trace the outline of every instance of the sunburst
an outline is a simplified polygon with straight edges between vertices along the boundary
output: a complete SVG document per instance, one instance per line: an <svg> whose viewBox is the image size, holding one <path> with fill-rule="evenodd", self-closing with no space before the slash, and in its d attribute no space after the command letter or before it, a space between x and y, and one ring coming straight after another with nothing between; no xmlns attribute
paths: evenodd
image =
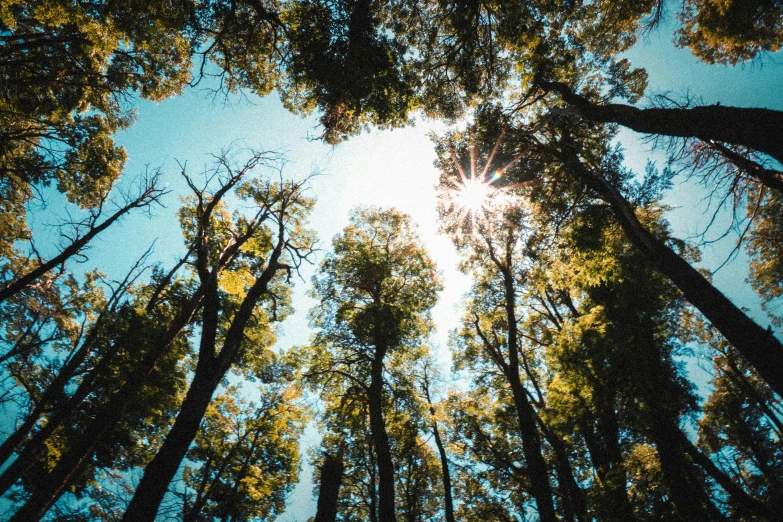
<svg viewBox="0 0 783 522"><path fill-rule="evenodd" d="M521 158L521 154L515 157L504 167L490 172L494 158L502 142L503 134L501 134L483 168L479 171L477 164L477 148L475 143L471 144L470 151L470 171L466 173L455 152L451 149L450 154L458 176L446 182L446 186L442 188L444 208L447 214L451 214L458 229L464 231L469 226L472 235L476 235L477 229L491 231L493 221L502 217L504 211L514 198L510 197L510 190L518 185L500 186L496 183L502 178L506 170Z"/></svg>

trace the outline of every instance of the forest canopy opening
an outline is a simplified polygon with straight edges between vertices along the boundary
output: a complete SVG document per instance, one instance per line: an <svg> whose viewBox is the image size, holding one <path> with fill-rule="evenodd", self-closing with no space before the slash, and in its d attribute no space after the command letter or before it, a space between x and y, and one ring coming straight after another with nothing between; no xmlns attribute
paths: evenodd
<svg viewBox="0 0 783 522"><path fill-rule="evenodd" d="M782 0L533 0L522 2L319 0L186 0L107 2L12 0L0 4L0 449L0 512L13 522L38 520L127 521L505 522L535 518L544 522L779 522L783 503L783 217Z"/></svg>

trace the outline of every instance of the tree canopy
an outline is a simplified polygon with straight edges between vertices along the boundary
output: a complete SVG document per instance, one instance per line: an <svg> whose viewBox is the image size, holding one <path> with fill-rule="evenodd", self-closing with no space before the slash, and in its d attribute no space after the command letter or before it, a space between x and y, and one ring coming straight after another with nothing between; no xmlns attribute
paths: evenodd
<svg viewBox="0 0 783 522"><path fill-rule="evenodd" d="M0 0L0 406L6 415L0 426L0 510L13 520L273 520L283 514L304 469L315 468L316 522L518 521L779 521L783 489L783 347L781 343L783 148L781 107L700 102L700 84L687 93L651 93L649 73L632 62L631 53L652 31L663 31L705 67L776 67L783 40L783 3L779 0L581 0L508 2L449 0L165 0L161 2ZM138 100L158 103L204 88L215 101L278 94L289 112L318 117L317 139L336 147L365 130L398 128L427 117L443 124L431 138L439 177L436 202L440 231L453 244L468 285L447 347L436 347L433 309L446 285L437 265L443 253L424 243L411 216L397 209L361 206L350 211L347 225L321 250L309 219L317 205L310 179L288 175L283 153L230 146L197 173L183 160L180 185L154 163L129 180L121 133L133 128ZM748 268L746 286L759 294L760 310L746 308L699 262L711 240L679 236L667 198L697 186L716 206L708 223ZM157 224L172 191L180 197L176 212L184 240L174 259L156 263L151 245L122 272L95 252L106 248L123 259L130 244L105 244L104 239L142 212ZM311 276L310 340L303 346L281 346L279 334L299 303L292 285ZM626 129L643 134L666 159L634 173L618 140ZM320 432L319 442L302 447L307 425ZM451 370L433 354L451 350Z"/></svg>

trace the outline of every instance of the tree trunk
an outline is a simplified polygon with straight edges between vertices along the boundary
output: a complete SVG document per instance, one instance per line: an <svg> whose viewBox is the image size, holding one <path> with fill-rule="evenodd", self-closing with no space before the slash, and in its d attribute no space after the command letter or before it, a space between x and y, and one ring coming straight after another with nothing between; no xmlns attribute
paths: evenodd
<svg viewBox="0 0 783 522"><path fill-rule="evenodd" d="M386 349L376 348L376 355L372 362L371 373L371 382L368 392L369 411L371 434L376 455L379 476L378 493L378 508L379 522L396 522L394 469L390 445L386 431L382 408L383 366L383 359Z"/></svg>
<svg viewBox="0 0 783 522"><path fill-rule="evenodd" d="M97 225L91 224L88 232L83 236L76 239L55 257L43 263L31 271L8 283L4 288L0 289L0 303L23 291L44 275L83 250L92 239L117 221L125 214L136 208L143 207L154 199L154 193L159 192L153 185L145 190L143 194L116 211L104 221Z"/></svg>
<svg viewBox="0 0 783 522"><path fill-rule="evenodd" d="M573 153L568 165L573 167L587 184L610 206L615 217L631 243L645 254L649 262L676 285L691 304L696 307L745 358L778 395L783 395L783 344L775 338L772 332L759 326L717 289L700 273L662 241L654 236L640 223L628 201L598 173L592 173Z"/></svg>
<svg viewBox="0 0 783 522"><path fill-rule="evenodd" d="M650 435L659 456L664 483L680 519L684 522L710 521L710 500L704 489L703 485L695 483L696 479L693 475L693 470L684 448L679 439L680 432L678 427L651 410L650 419Z"/></svg>
<svg viewBox="0 0 783 522"><path fill-rule="evenodd" d="M153 459L148 465L122 520L127 521L154 521L160 504L188 449L196 434L213 395L223 375L215 371L217 364L215 360L205 361L200 356L197 369L174 425L166 436L164 443Z"/></svg>
<svg viewBox="0 0 783 522"><path fill-rule="evenodd" d="M166 492L198 430L215 390L237 357L244 339L244 331L261 296L266 293L271 279L280 268L278 262L285 243L281 232L278 242L270 257L266 267L252 285L235 314L225 334L221 351L216 356L216 343L220 306L217 273L200 275L205 290L203 319L198 361L194 377L172 428L167 435L161 448L144 470L144 474L123 517L123 522L152 521Z"/></svg>
<svg viewBox="0 0 783 522"><path fill-rule="evenodd" d="M446 522L455 522L452 493L452 487L448 460L444 445L439 432L437 422L433 420L433 435L439 454L441 463L443 487L444 487L444 498L445 518ZM430 405L430 413L434 415L434 408Z"/></svg>
<svg viewBox="0 0 783 522"><path fill-rule="evenodd" d="M685 451L691 458L700 467L727 492L730 498L730 503L734 505L738 512L747 514L749 519L756 518L763 520L776 521L783 521L783 514L768 506L750 495L736 483L724 472L706 455L698 448L691 443L681 431L679 436Z"/></svg>
<svg viewBox="0 0 783 522"><path fill-rule="evenodd" d="M117 350L117 345L113 346L102 355L99 361L80 382L75 392L69 397L66 392L66 388L78 369L92 351L100 320L93 326L87 337L79 348L67 361L60 370L55 378L46 389L33 410L22 423L0 446L0 467L4 464L23 443L41 417L49 411L52 413L47 417L45 426L33 435L31 453L38 453L46 439L92 391L91 386L95 377L110 363ZM0 477L0 494L4 493L10 486L5 478ZM20 454L17 460L22 460L15 469L28 468L21 465L28 460ZM11 484L17 479L14 477Z"/></svg>
<svg viewBox="0 0 783 522"><path fill-rule="evenodd" d="M558 434L547 428L542 419L539 417L539 423L542 429L544 436L552 448L555 455L556 463L556 469L559 485L561 489L564 506L570 512L567 516L568 519L580 522L584 522L590 519L588 514L587 501L585 493L579 486L573 473L572 467L568 457L568 451L566 444ZM632 516L631 518L622 519L626 522L633 520Z"/></svg>
<svg viewBox="0 0 783 522"><path fill-rule="evenodd" d="M48 477L44 477L41 482L44 486L37 493L36 503L50 507L78 476L101 436L120 421L127 405L140 391L158 361L166 352L182 331L190 322L201 302L202 291L199 289L160 336L156 349L145 355L141 362L118 391L94 417L84 432L85 436L81 437L58 462ZM42 449L48 437L57 425L67 416L67 412L78 406L85 392L81 387L63 408L57 411L56 421L46 425L36 433L15 461L0 475L0 489L6 490L15 483L35 461L36 456ZM34 510L36 506L32 498L27 502Z"/></svg>
<svg viewBox="0 0 783 522"><path fill-rule="evenodd" d="M514 280L509 267L499 266L504 278L506 309L508 325L508 351L509 363L505 371L507 379L510 385L519 423L523 451L525 458L527 473L530 479L531 493L537 505L540 522L556 522L557 518L555 512L552 491L548 475L546 462L543 457L541 440L537 427L536 413L529 400L520 378L518 335L516 315Z"/></svg>
<svg viewBox="0 0 783 522"><path fill-rule="evenodd" d="M601 479L603 491L606 497L608 510L604 515L608 521L628 521L636 519L628 498L627 485L627 476L623 461L622 449L620 445L620 432L615 408L616 402L616 393L602 382L595 382L593 388L595 397L597 442L596 440L595 456L592 449L591 454L594 462L598 464L596 468L598 474Z"/></svg>
<svg viewBox="0 0 783 522"><path fill-rule="evenodd" d="M545 89L557 91L568 104L572 106L581 117L593 121L605 123L616 123L641 133L688 138L692 137L707 142L716 141L739 145L767 154L783 164L783 141L780 137L783 126L783 112L774 110L759 108L742 108L714 105L689 108L660 108L640 109L626 104L614 104L598 105L575 93L565 84L557 82L540 82Z"/></svg>
<svg viewBox="0 0 783 522"><path fill-rule="evenodd" d="M319 492L317 504L317 511L314 522L335 522L338 510L339 491L342 484L344 471L343 453L344 449L342 444L337 453L333 455L326 455L321 466Z"/></svg>

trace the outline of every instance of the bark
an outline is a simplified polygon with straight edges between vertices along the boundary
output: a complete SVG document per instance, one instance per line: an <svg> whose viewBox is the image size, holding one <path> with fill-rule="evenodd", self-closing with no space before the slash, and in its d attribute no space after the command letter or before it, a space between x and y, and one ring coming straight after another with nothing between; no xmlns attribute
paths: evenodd
<svg viewBox="0 0 783 522"><path fill-rule="evenodd" d="M620 434L615 407L616 402L614 390L610 390L600 382L595 382L594 387L596 414L596 432L597 437L590 450L591 457L595 465L597 473L601 481L608 506L608 510L604 515L607 520L614 520L618 522L636 519L628 498L627 487L627 476L623 461L622 449L619 442Z"/></svg>
<svg viewBox="0 0 783 522"><path fill-rule="evenodd" d="M122 520L154 520L160 503L168 488L170 477L174 476L198 429L214 392L222 376L213 371L199 373L197 370L175 423L155 457L144 470L144 475ZM205 365L211 364L205 361Z"/></svg>
<svg viewBox="0 0 783 522"><path fill-rule="evenodd" d="M341 445L337 453L333 455L326 455L320 469L320 482L318 499L317 504L317 511L314 522L335 522L337 516L339 495L339 491L342 484L344 471L343 452L345 448Z"/></svg>
<svg viewBox="0 0 783 522"><path fill-rule="evenodd" d="M672 391L676 390L676 385L672 385L672 377L663 362L659 341L656 337L654 320L646 314L633 324L640 333L618 342L635 341L635 362L632 376L634 392L643 405L642 416L647 433L658 453L664 483L677 515L683 522L721 520L725 518L715 507L711 500L703 477L687 455L684 439L678 424L683 408L672 400ZM618 296L621 302L628 302L631 296Z"/></svg>
<svg viewBox="0 0 783 522"><path fill-rule="evenodd" d="M433 435L438 451L440 457L442 473L442 478L444 490L444 500L445 518L446 522L455 522L454 510L453 506L452 487L448 460L444 445L439 431L437 422L433 420ZM430 413L434 415L434 408L430 405Z"/></svg>
<svg viewBox="0 0 783 522"><path fill-rule="evenodd" d="M710 515L712 505L704 489L702 484L698 484L689 459L687 459L685 449L679 437L681 433L678 427L667 419L663 418L655 412L651 412L650 419L650 435L658 454L664 482L679 518L684 522L702 521L707 522L713 519Z"/></svg>
<svg viewBox="0 0 783 522"><path fill-rule="evenodd" d="M202 337L199 349L199 358L193 380L174 424L159 451L145 469L142 477L122 520L126 522L153 520L171 482L198 430L214 391L238 356L244 336L244 331L261 296L268 291L268 286L275 273L284 267L278 264L285 242L282 229L278 241L266 267L245 296L228 329L219 355L215 355L220 303L218 292L217 273L207 276L202 272L201 279L207 286L204 308L204 319L202 325Z"/></svg>
<svg viewBox="0 0 783 522"><path fill-rule="evenodd" d="M50 411L45 424L33 437L30 441L33 453L38 453L40 446L35 441L43 442L74 410L92 390L93 381L111 361L117 350L117 345L110 347L80 383L75 392L69 397L66 392L66 388L80 366L92 352L101 321L100 317L80 347L66 362L51 383L46 389L34 408L19 427L0 446L0 466L6 462L20 447L41 417ZM0 494L4 493L9 487L7 480L0 476ZM20 454L17 460L27 461ZM20 464L15 467L20 470Z"/></svg>
<svg viewBox="0 0 783 522"><path fill-rule="evenodd" d="M386 431L382 408L383 364L383 359L386 349L376 347L376 355L372 362L371 373L371 381L368 391L368 397L371 435L376 455L379 478L378 489L378 522L396 522L394 467L389 440Z"/></svg>
<svg viewBox="0 0 783 522"><path fill-rule="evenodd" d="M126 521L153 520L173 478L195 437L213 394L238 355L244 335L244 331L258 301L267 290L269 283L276 272L282 268L277 264L284 245L282 235L270 258L267 267L255 282L243 300L228 329L219 355L215 356L215 348L218 325L219 300L216 273L209 283L205 301L199 358L194 377L176 420L157 454L147 466L122 520Z"/></svg>
<svg viewBox="0 0 783 522"><path fill-rule="evenodd" d="M159 506L167 490L171 479L175 475L180 463L197 432L215 389L222 378L217 360L214 356L218 326L220 304L216 279L205 283L209 287L205 298L199 356L194 376L176 419L157 454L144 470L144 474L125 513L123 520L154 520Z"/></svg>
<svg viewBox="0 0 783 522"><path fill-rule="evenodd" d="M702 313L756 370L777 394L783 395L783 344L775 338L772 332L758 325L716 288L700 273L662 241L649 232L638 220L629 202L599 174L591 172L572 152L568 163L581 177L611 208L615 217L631 243L646 255L651 265L671 280L679 289L688 301Z"/></svg>
<svg viewBox="0 0 783 522"><path fill-rule="evenodd" d="M518 331L516 319L516 299L513 276L508 268L510 264L496 263L501 271L504 279L506 312L508 324L508 354L509 362L505 369L505 374L511 388L514 403L518 418L527 473L530 480L530 492L536 503L541 522L556 522L557 518L555 512L552 491L548 475L546 462L543 457L541 439L537 427L537 416L520 379L520 372L518 336Z"/></svg>
<svg viewBox="0 0 783 522"><path fill-rule="evenodd" d="M544 89L558 92L563 98L581 117L593 121L605 123L616 123L641 133L688 138L696 138L706 142L716 141L739 145L767 154L783 164L783 141L780 137L783 126L783 111L758 108L741 108L715 105L686 108L658 108L640 109L626 104L596 104L577 94L568 85L558 82L539 82Z"/></svg>
<svg viewBox="0 0 783 522"><path fill-rule="evenodd" d="M562 489L562 497L567 519L582 522L590 520L587 507L587 501L585 493L579 486L573 473L572 467L568 457L568 451L566 444L560 436L547 428L542 419L539 418L539 423L546 439L550 444L555 455L558 481ZM633 520L633 517L624 519L624 522Z"/></svg>
<svg viewBox="0 0 783 522"><path fill-rule="evenodd" d="M729 494L730 502L739 512L746 513L751 518L756 517L762 520L778 521L783 520L783 515L748 494L725 473L706 455L689 441L681 431L679 436L686 453L698 465Z"/></svg>

